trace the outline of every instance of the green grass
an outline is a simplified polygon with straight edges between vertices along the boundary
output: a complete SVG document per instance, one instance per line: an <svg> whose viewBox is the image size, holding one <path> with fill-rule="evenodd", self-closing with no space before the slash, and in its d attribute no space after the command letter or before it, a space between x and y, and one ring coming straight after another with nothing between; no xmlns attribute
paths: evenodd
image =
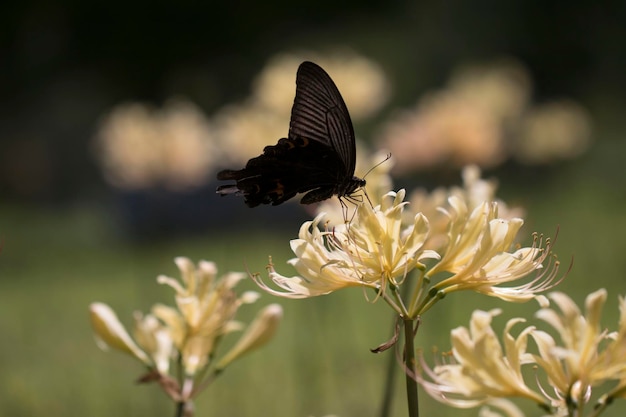
<svg viewBox="0 0 626 417"><path fill-rule="evenodd" d="M244 261L252 271L262 271L271 253L279 270L288 276L294 272L284 263L290 256L288 240L296 235L297 230L282 234L238 231L228 235L193 237L132 244L117 238L105 207L87 205L57 208L35 208L31 206L4 206L0 211L0 232L5 244L0 256L0 412L1 416L173 416L173 407L154 385L137 386L133 381L143 373L140 364L117 352L102 353L94 343L88 319L88 304L96 300L110 304L128 325L133 309L148 310L154 302L172 303L171 290L155 283L155 277L161 273L178 276L172 259L179 255L216 261L221 272L244 269ZM369 349L385 341L391 333L391 316L384 303L368 304L360 290L346 290L324 297L301 301L279 300L265 294L255 305L242 308L242 319L249 320L261 306L280 301L285 309L285 318L275 339L266 347L235 363L197 402L198 416L321 416L329 413L344 416L375 416L380 403L387 356L370 354ZM542 181L501 180L502 195L527 207L527 233L537 230L553 236L558 224L560 231L556 251L565 265L574 257L574 268L560 288L571 294L580 306L586 294L602 286L610 290L604 324L615 329L617 318L617 294L624 294L626 225L623 170L612 170L604 163L619 164L620 144L608 142L598 147L585 159L537 177ZM447 350L449 329L466 324L473 308L505 307L506 315L497 325L503 326L509 315L529 314L537 308L534 303L511 306L476 294L452 294L425 316L416 344L428 352L433 344ZM421 409L423 416L471 416L477 412L446 409L422 394ZM399 374L393 416L406 416L402 378ZM618 416L623 405L617 405L604 415ZM241 285L241 290L254 288L248 280ZM528 415L540 415L531 405Z"/></svg>

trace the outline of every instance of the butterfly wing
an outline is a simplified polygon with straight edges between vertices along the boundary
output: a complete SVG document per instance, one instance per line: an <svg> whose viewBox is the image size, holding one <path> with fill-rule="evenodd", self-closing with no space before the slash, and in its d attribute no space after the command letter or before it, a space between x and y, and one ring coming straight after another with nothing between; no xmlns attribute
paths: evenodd
<svg viewBox="0 0 626 417"><path fill-rule="evenodd" d="M318 197L307 200L303 197L302 203L307 204L329 198L334 192L336 179L331 174L334 167L342 164L338 156L331 147L318 142L301 138L294 139L283 138L275 145L265 147L262 155L249 160L244 168L240 170L224 170L218 173L218 180L236 180L235 184L219 186L217 192L223 195L234 193L244 195L245 203L250 207L254 207L260 204L267 204L278 205L300 193L315 190Z"/></svg>
<svg viewBox="0 0 626 417"><path fill-rule="evenodd" d="M290 125L288 137L282 139L275 145L265 147L262 155L249 160L244 170L225 170L218 173L218 180L236 180L235 184L219 186L217 192L222 195L234 193L243 195L248 206L254 207L260 204L269 204L278 205L299 193L309 192L300 200L304 205L324 200L335 194L343 195L364 184L363 180L353 178L355 166L355 147L354 132L347 108L335 84L322 68L312 62L304 62L299 67L296 79L296 95L292 109Z"/></svg>
<svg viewBox="0 0 626 417"><path fill-rule="evenodd" d="M354 130L348 110L338 89L328 74L319 66L311 62L305 61L299 67L296 80L296 94L291 114L291 119L289 131L289 138L303 137L329 146L338 154L343 165L343 169L341 173L344 178L351 178L354 174L356 158L355 137Z"/></svg>

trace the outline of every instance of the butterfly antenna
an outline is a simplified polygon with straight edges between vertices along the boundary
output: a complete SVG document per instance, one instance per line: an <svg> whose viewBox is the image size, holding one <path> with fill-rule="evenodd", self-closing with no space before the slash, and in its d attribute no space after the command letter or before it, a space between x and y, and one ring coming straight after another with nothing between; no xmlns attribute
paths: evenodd
<svg viewBox="0 0 626 417"><path fill-rule="evenodd" d="M363 177L364 180L368 174L381 165L387 161L392 157L392 153L388 153L384 159L369 169Z"/></svg>
<svg viewBox="0 0 626 417"><path fill-rule="evenodd" d="M369 173L373 171L373 170L381 165L390 159L392 155L391 153L388 153L384 159L369 169L363 177L363 179L365 179ZM362 189L365 196L367 200L372 208L374 207L373 204L370 199L364 186Z"/></svg>

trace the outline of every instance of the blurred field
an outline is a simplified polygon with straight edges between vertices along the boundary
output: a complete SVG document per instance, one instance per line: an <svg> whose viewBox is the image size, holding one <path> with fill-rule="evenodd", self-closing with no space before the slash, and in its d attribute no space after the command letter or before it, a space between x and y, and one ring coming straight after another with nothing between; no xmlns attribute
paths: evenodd
<svg viewBox="0 0 626 417"><path fill-rule="evenodd" d="M294 91L295 65L305 58L323 64L338 84L354 120L357 139L373 149L413 135L424 142L406 141L406 152L393 150L421 171L407 170L401 186L414 187L459 184L458 167L490 153L479 147L471 159L456 159L474 143L498 137L506 150L484 175L499 180L499 197L526 210L524 237L536 231L559 238L554 250L565 267L574 259L573 270L559 288L582 305L587 294L603 286L610 291L603 319L608 329L617 328L617 296L626 293L626 171L625 167L626 13L624 2L430 1L419 2L359 1L264 2L262 6L242 2L6 2L0 9L0 338L0 416L30 417L173 416L174 408L156 386L134 384L144 371L136 361L117 352L102 352L94 342L87 309L94 300L108 303L128 326L134 310L147 311L155 302L173 303L172 291L155 283L158 274L179 275L172 259L178 256L215 261L221 273L245 270L263 272L269 254L283 276L295 273L285 262L292 256L288 244L308 215L295 204L249 209L237 198L217 200L211 180L217 169L238 166L286 133ZM239 320L248 321L262 306L279 301L286 311L274 341L233 365L197 401L198 416L243 417L378 416L389 353L374 355L368 350L389 339L393 320L384 303L369 304L360 290L351 290L309 300L288 301L265 295L255 304L241 309ZM449 349L449 329L467 324L472 310L502 307L506 311L494 327L502 329L508 317L533 315L537 303L514 305L463 292L440 302L424 319L415 344L429 353L432 346ZM469 89L464 67L518 62L511 79L496 75L496 90L479 71ZM423 416L476 416L478 411L443 407L423 394L420 405ZM557 127L544 121L551 103L567 103L582 111ZM586 140L580 149L566 142L564 150L581 152L553 159L542 145L556 144L553 128L562 138ZM393 417L406 417L403 377L398 371ZM174 201L159 193L188 187L203 187L208 195L178 194ZM541 162L520 159L520 143L532 143ZM449 153L427 165L422 159L447 143ZM625 401L617 402L603 416L622 416ZM356 57L363 57L375 66L342 67ZM544 413L526 404L528 417ZM285 59L295 61L293 68L275 65ZM253 283L245 280L237 290L253 289ZM140 119L121 117L125 108ZM379 68L382 79L365 69Z"/></svg>
<svg viewBox="0 0 626 417"><path fill-rule="evenodd" d="M155 284L157 274L178 275L172 259L179 255L215 261L221 272L244 269L244 261L252 271L263 271L269 253L273 256L278 269L286 275L293 274L284 263L290 256L288 242L298 231L272 232L267 228L248 233L241 230L134 243L121 239L108 206L86 204L66 206L3 205L0 209L0 233L5 244L0 255L0 415L11 416L52 416L173 415L173 407L154 386L136 386L133 381L143 372L137 362L116 352L102 353L94 344L86 310L91 301L108 302L128 325L133 309L147 310L155 301L171 303L171 291ZM233 416L376 416L380 401L387 355L374 355L367 351L389 337L391 318L383 303L368 304L358 289L315 299L299 301L277 300L265 294L255 306L243 309L243 320L251 317L259 306L278 301L285 307L285 319L276 338L265 348L234 364L197 402L198 415ZM617 294L624 294L626 231L624 149L623 141L609 139L598 143L585 158L543 172L503 173L500 177L500 194L508 202L522 204L527 210L526 233L536 230L552 236L560 228L556 251L564 264L574 257L574 269L560 287L581 304L586 294L600 287L606 287L610 294L604 319L607 326L615 328L617 316ZM455 294L432 310L424 321L416 344L428 351L432 345L447 349L449 329L466 324L472 309L502 306L500 302L469 294ZM423 395L421 405L423 416L475 415L475 411L462 411L444 408ZM405 416L402 379L399 375L394 416ZM505 316L533 312L535 303L521 306L506 306ZM605 415L618 416L623 406L617 404ZM252 288L248 281L240 289ZM529 415L536 415L536 410L529 408Z"/></svg>

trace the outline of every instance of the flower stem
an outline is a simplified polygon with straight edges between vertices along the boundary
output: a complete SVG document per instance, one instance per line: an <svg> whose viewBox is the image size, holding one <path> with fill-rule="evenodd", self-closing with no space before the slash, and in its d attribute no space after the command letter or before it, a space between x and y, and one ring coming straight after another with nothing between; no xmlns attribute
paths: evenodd
<svg viewBox="0 0 626 417"><path fill-rule="evenodd" d="M414 343L414 328L413 330L414 321L406 317L403 321L404 322L405 344L404 356L405 362L405 374L408 409L408 413L409 417L419 417L418 396L418 386L415 378L416 372L416 367Z"/></svg>
<svg viewBox="0 0 626 417"><path fill-rule="evenodd" d="M193 417L195 414L195 408L192 400L183 400L176 402L176 412L175 417Z"/></svg>
<svg viewBox="0 0 626 417"><path fill-rule="evenodd" d="M184 415L185 403L184 401L180 401L176 403L176 410L175 417L183 417Z"/></svg>

